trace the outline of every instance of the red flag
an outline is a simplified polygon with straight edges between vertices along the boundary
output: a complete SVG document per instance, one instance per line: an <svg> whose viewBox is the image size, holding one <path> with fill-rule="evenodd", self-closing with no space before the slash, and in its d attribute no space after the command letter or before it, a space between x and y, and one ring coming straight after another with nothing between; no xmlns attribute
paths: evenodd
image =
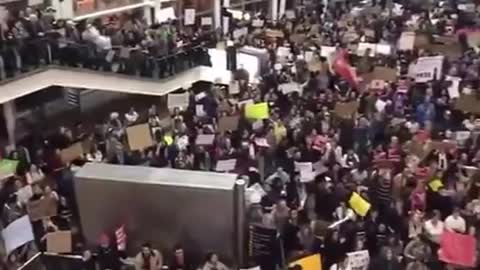
<svg viewBox="0 0 480 270"><path fill-rule="evenodd" d="M115 230L115 236L117 245L117 249L120 251L122 251L126 250L127 235L125 231L125 225L123 225L121 226Z"/></svg>
<svg viewBox="0 0 480 270"><path fill-rule="evenodd" d="M448 231L446 231L442 234L441 243L441 247L439 251L439 259L444 262L460 266L471 267L475 267L476 255L476 240L473 236L456 233Z"/></svg>
<svg viewBox="0 0 480 270"><path fill-rule="evenodd" d="M355 71L349 63L346 57L346 52L344 51L339 51L335 56L334 61L332 66L334 71L341 77L347 81L348 81L351 86L356 88L358 84L356 72Z"/></svg>

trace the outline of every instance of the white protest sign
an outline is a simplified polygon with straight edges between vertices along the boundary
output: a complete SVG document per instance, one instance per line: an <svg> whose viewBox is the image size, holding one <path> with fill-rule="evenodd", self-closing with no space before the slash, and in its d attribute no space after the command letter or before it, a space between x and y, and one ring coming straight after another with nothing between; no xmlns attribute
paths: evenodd
<svg viewBox="0 0 480 270"><path fill-rule="evenodd" d="M207 96L205 92L201 91L203 92L198 93L200 94L195 95L195 101L199 101L206 97Z"/></svg>
<svg viewBox="0 0 480 270"><path fill-rule="evenodd" d="M415 42L415 32L403 32L401 35L397 44L397 49L400 50L413 50Z"/></svg>
<svg viewBox="0 0 480 270"><path fill-rule="evenodd" d="M290 48L281 46L277 50L277 55L279 59L278 59L280 63L286 62L290 53Z"/></svg>
<svg viewBox="0 0 480 270"><path fill-rule="evenodd" d="M236 80L232 81L231 81L229 85L228 91L230 95L234 95L240 93L240 91L239 82Z"/></svg>
<svg viewBox="0 0 480 270"><path fill-rule="evenodd" d="M264 147L268 147L266 148L270 147L266 138L255 138L255 143L257 146Z"/></svg>
<svg viewBox="0 0 480 270"><path fill-rule="evenodd" d="M418 83L424 83L430 81L434 79L440 79L442 75L443 56L434 56L430 57L422 57L418 59L415 68L415 81Z"/></svg>
<svg viewBox="0 0 480 270"><path fill-rule="evenodd" d="M376 54L389 55L392 53L392 50L390 45L386 44L376 44Z"/></svg>
<svg viewBox="0 0 480 270"><path fill-rule="evenodd" d="M264 25L264 20L258 19L254 19L252 22L252 27L263 27Z"/></svg>
<svg viewBox="0 0 480 270"><path fill-rule="evenodd" d="M397 16L402 16L404 11L403 5L395 3L394 2L394 6L392 10L393 14Z"/></svg>
<svg viewBox="0 0 480 270"><path fill-rule="evenodd" d="M245 198L247 202L247 204L260 203L263 196L267 194L259 183L257 183L249 187L245 190Z"/></svg>
<svg viewBox="0 0 480 270"><path fill-rule="evenodd" d="M201 117L205 116L206 114L204 110L204 106L202 104L198 104L195 106L196 112L196 116Z"/></svg>
<svg viewBox="0 0 480 270"><path fill-rule="evenodd" d="M313 169L313 165L312 162L295 162L295 168L300 174L300 181L306 183L304 182L309 182L314 180L315 176L315 173Z"/></svg>
<svg viewBox="0 0 480 270"><path fill-rule="evenodd" d="M201 20L201 25L204 26L209 26L213 24L212 19L212 17L202 17Z"/></svg>
<svg viewBox="0 0 480 270"><path fill-rule="evenodd" d="M215 171L220 172L229 172L234 170L236 166L237 160L235 159L230 159L226 160L220 160L217 162Z"/></svg>
<svg viewBox="0 0 480 270"><path fill-rule="evenodd" d="M380 99L378 99L375 104L375 108L376 108L378 112L383 112L387 104L386 102Z"/></svg>
<svg viewBox="0 0 480 270"><path fill-rule="evenodd" d="M222 24L223 28L223 34L226 35L228 34L229 30L229 17L227 16L223 16Z"/></svg>
<svg viewBox="0 0 480 270"><path fill-rule="evenodd" d="M282 93L286 95L291 93L294 92L299 92L300 96L302 93L302 88L300 84L295 82L288 82L290 83L286 83L279 85L279 90L283 92Z"/></svg>
<svg viewBox="0 0 480 270"><path fill-rule="evenodd" d="M28 0L28 6L34 6L43 4L44 1L42 0Z"/></svg>
<svg viewBox="0 0 480 270"><path fill-rule="evenodd" d="M234 30L233 35L234 39L238 39L242 37L242 36L246 36L248 33L248 28L246 27L242 27L242 28Z"/></svg>
<svg viewBox="0 0 480 270"><path fill-rule="evenodd" d="M286 18L289 19L294 19L295 17L295 11L293 10L286 10L285 13Z"/></svg>
<svg viewBox="0 0 480 270"><path fill-rule="evenodd" d="M305 61L308 63L312 61L314 56L314 52L312 51L305 51L304 56Z"/></svg>
<svg viewBox="0 0 480 270"><path fill-rule="evenodd" d="M370 258L368 250L363 250L361 251L347 253L348 261L348 267L346 268L360 270L367 270L370 262Z"/></svg>
<svg viewBox="0 0 480 270"><path fill-rule="evenodd" d="M167 22L165 21L176 19L174 7L169 7L167 8L161 9L157 11L155 15L157 23Z"/></svg>
<svg viewBox="0 0 480 270"><path fill-rule="evenodd" d="M195 9L185 9L184 12L184 25L191 25L195 24Z"/></svg>
<svg viewBox="0 0 480 270"><path fill-rule="evenodd" d="M460 96L459 87L461 80L461 78L452 76L446 76L446 80L449 81L451 81L452 84L450 85L448 89L448 93L450 98L459 98Z"/></svg>
<svg viewBox="0 0 480 270"><path fill-rule="evenodd" d="M26 185L28 186L23 187L16 192L17 198L17 199L20 203L24 204L28 203L28 202L33 195L33 191L31 185Z"/></svg>
<svg viewBox="0 0 480 270"><path fill-rule="evenodd" d="M321 46L320 53L321 56L327 58L327 59L331 57L331 55L335 53L336 51L336 47L332 46Z"/></svg>
<svg viewBox="0 0 480 270"><path fill-rule="evenodd" d="M360 56L364 56L367 50L370 49L370 53L369 56L374 57L376 52L376 44L372 43L359 43L357 49L357 55Z"/></svg>
<svg viewBox="0 0 480 270"><path fill-rule="evenodd" d="M28 215L26 215L20 218L19 218L8 225L2 232L2 236L4 241L6 253L8 254L27 243L34 240L33 230Z"/></svg>
<svg viewBox="0 0 480 270"><path fill-rule="evenodd" d="M188 107L189 103L189 93L187 92L179 94L168 94L168 98L167 105L169 109L173 109L177 107L181 108L185 108Z"/></svg>
<svg viewBox="0 0 480 270"><path fill-rule="evenodd" d="M199 134L197 137L196 141L196 145L212 145L214 141L215 137L215 135L213 134Z"/></svg>
<svg viewBox="0 0 480 270"><path fill-rule="evenodd" d="M459 131L455 132L455 140L463 142L469 139L471 134L471 132L469 131Z"/></svg>

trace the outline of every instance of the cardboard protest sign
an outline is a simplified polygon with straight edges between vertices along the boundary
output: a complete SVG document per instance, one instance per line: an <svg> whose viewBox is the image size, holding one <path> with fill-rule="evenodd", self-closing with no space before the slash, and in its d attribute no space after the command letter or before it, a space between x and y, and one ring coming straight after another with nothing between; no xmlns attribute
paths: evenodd
<svg viewBox="0 0 480 270"><path fill-rule="evenodd" d="M440 79L442 75L442 71L444 56L434 56L430 57L422 57L418 59L414 69L415 74L414 75L416 83L424 83L436 79Z"/></svg>
<svg viewBox="0 0 480 270"><path fill-rule="evenodd" d="M351 101L353 102L343 103L337 103L335 106L334 113L339 117L345 119L349 119L353 118L355 113L357 112L358 108L359 105L357 101Z"/></svg>
<svg viewBox="0 0 480 270"><path fill-rule="evenodd" d="M283 32L279 30L267 29L265 32L266 36L272 38L284 38L284 34Z"/></svg>
<svg viewBox="0 0 480 270"><path fill-rule="evenodd" d="M475 95L467 95L463 94L456 100L455 107L456 109L462 111L471 113L476 114L480 114L480 103L477 99Z"/></svg>
<svg viewBox="0 0 480 270"><path fill-rule="evenodd" d="M11 252L29 242L34 240L34 238L32 226L28 216L26 215L19 218L9 224L6 228L2 230L1 234L3 239L6 254L10 254Z"/></svg>
<svg viewBox="0 0 480 270"><path fill-rule="evenodd" d="M262 102L264 103L251 104L247 104L245 107L245 117L249 119L268 119L270 115L269 114L269 107L267 102Z"/></svg>
<svg viewBox="0 0 480 270"><path fill-rule="evenodd" d="M448 44L444 43L436 44L438 43L432 44L427 49L431 51L431 52L436 53L452 58L458 58L462 56L462 51L459 43L457 42L450 44L449 42Z"/></svg>
<svg viewBox="0 0 480 270"><path fill-rule="evenodd" d="M379 90L383 90L384 89L386 85L385 81L376 79L374 80L372 80L369 86L370 89L377 91Z"/></svg>
<svg viewBox="0 0 480 270"><path fill-rule="evenodd" d="M237 160L235 159L230 159L226 160L220 160L217 162L215 171L220 172L230 172L234 170L236 166Z"/></svg>
<svg viewBox="0 0 480 270"><path fill-rule="evenodd" d="M1 161L0 159L0 180L5 179L12 176L16 173L16 171L19 161L15 160L6 159L2 159Z"/></svg>
<svg viewBox="0 0 480 270"><path fill-rule="evenodd" d="M150 131L149 125L147 123L128 127L126 130L126 132L130 149L131 150L143 150L148 147L152 146L154 144Z"/></svg>
<svg viewBox="0 0 480 270"><path fill-rule="evenodd" d="M215 135L213 134L199 134L197 137L196 141L196 145L212 145L214 141L215 137Z"/></svg>
<svg viewBox="0 0 480 270"><path fill-rule="evenodd" d="M188 107L189 103L189 93L187 92L183 93L177 94L168 94L168 96L167 105L169 109L173 109L177 107L181 108L185 108Z"/></svg>
<svg viewBox="0 0 480 270"><path fill-rule="evenodd" d="M367 83L369 83L374 80L381 80L391 82L396 81L397 77L397 70L392 68L376 66L373 71L373 72L365 74L362 75L363 80Z"/></svg>
<svg viewBox="0 0 480 270"><path fill-rule="evenodd" d="M362 251L351 252L347 253L348 261L348 267L351 269L368 269L369 263L370 265L370 260L369 251L367 250L360 250Z"/></svg>
<svg viewBox="0 0 480 270"><path fill-rule="evenodd" d="M355 192L351 195L351 196L348 202L349 202L350 207L359 215L363 217L366 216L366 215L371 207L371 204Z"/></svg>
<svg viewBox="0 0 480 270"><path fill-rule="evenodd" d="M71 231L55 231L57 232L52 232L47 234L46 236L47 246L47 252L58 253L71 253L72 251L72 235Z"/></svg>
<svg viewBox="0 0 480 270"><path fill-rule="evenodd" d="M27 211L30 218L33 221L41 220L43 218L56 216L57 214L57 201L51 198L41 198L43 199L28 202L27 205Z"/></svg>
<svg viewBox="0 0 480 270"><path fill-rule="evenodd" d="M290 35L290 40L291 42L296 44L300 44L304 43L307 38L308 37L304 34L294 34Z"/></svg>
<svg viewBox="0 0 480 270"><path fill-rule="evenodd" d="M479 46L480 44L480 31L470 31L466 33L467 38L467 41L469 46L474 48Z"/></svg>
<svg viewBox="0 0 480 270"><path fill-rule="evenodd" d="M448 152L452 150L456 149L456 143L451 142L439 141L430 141L428 144L429 149L431 149L431 151L436 150L443 152Z"/></svg>
<svg viewBox="0 0 480 270"><path fill-rule="evenodd" d="M293 267L293 266L297 265L301 266L301 269L305 269L308 270L312 269L317 270L321 270L322 268L321 254L316 254L315 255L311 255L307 257L297 260L289 264L289 267Z"/></svg>
<svg viewBox="0 0 480 270"><path fill-rule="evenodd" d="M224 116L218 119L218 130L221 132L230 131L228 130L233 131L237 130L240 117L238 116Z"/></svg>
<svg viewBox="0 0 480 270"><path fill-rule="evenodd" d="M467 267L474 267L476 259L476 240L474 236L461 234L445 230L441 237L441 247L439 251L439 259L444 262L455 265Z"/></svg>
<svg viewBox="0 0 480 270"><path fill-rule="evenodd" d="M431 44L430 39L426 34L421 34L417 33L415 37L414 47L417 48L428 48L430 45Z"/></svg>
<svg viewBox="0 0 480 270"><path fill-rule="evenodd" d="M73 144L67 148L61 150L60 156L63 163L68 163L73 161L82 157L84 153L83 143L82 142L78 142Z"/></svg>

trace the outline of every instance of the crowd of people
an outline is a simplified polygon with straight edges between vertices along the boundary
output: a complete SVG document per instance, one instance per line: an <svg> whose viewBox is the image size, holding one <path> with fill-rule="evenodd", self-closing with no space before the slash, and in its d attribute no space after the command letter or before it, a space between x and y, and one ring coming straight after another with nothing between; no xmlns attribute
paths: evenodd
<svg viewBox="0 0 480 270"><path fill-rule="evenodd" d="M148 25L140 14L136 13L82 21L62 20L54 20L55 9L49 8L45 10L34 10L30 7L16 13L10 10L0 27L0 33L1 79L14 77L20 73L29 71L45 64L59 64L74 67L79 67L154 78L163 78L199 64L209 65L208 53L206 55L206 46L216 44L216 34L209 26L189 27L180 28L176 21L170 20L165 22Z"/></svg>
<svg viewBox="0 0 480 270"><path fill-rule="evenodd" d="M20 148L9 157L20 161L16 176L5 183L1 198L6 202L7 224L16 218L25 204L15 191L32 184L33 195L29 200L49 196L58 202L60 216L34 224L39 240L36 245L42 250L41 237L46 231L71 227L77 216L71 180L74 169L86 162L98 162L195 170L216 171L218 161L236 159L236 166L232 171L261 193L260 198L249 198L249 222L279 231L283 256L276 251L268 260L251 258L250 264L260 263L263 269L273 269L297 258L312 254L321 254L323 269L359 269L352 266L347 253L368 250L369 260L361 269L479 269L476 257L473 265L454 265L441 259L442 236L448 232L473 236L478 244L480 215L479 133L480 125L477 96L479 65L478 43L471 42L469 35L475 32L477 3L428 2L403 0L393 3L373 1L360 7L349 1L336 1L325 7L321 3L286 14L275 24L257 13L249 22L238 20L231 24L230 33L237 46L248 45L265 49L269 55L269 72L259 75L258 83L249 81L248 71L240 68L234 72L239 87L204 84L195 85L189 90L190 100L188 107L175 109L165 118L161 109L153 105L144 116L133 108L111 113L106 121L97 121L95 130L85 130L85 123L70 127L62 127L56 135L45 138L39 133L37 143L25 149ZM182 243L171 258L163 259L165 251L156 250L146 243L135 261L138 269L157 269L163 265L176 269L193 269L197 266L175 256L188 249L188 243ZM155 144L141 151L130 151L126 138L126 127L145 122L149 124ZM103 241L96 258L101 269L118 269L123 259L111 250L112 241ZM60 150L78 141L88 141L89 151L81 158L67 164L61 161ZM428 81L416 74L415 67L423 57L444 56L440 68L436 68ZM143 47L157 39L153 36L137 37L128 31L110 31L112 37L122 32L125 45L130 37ZM406 32L413 32L426 38L406 51L399 44ZM266 103L268 117L246 118L248 105ZM226 269L215 254L209 254L203 269ZM359 51L360 43L389 45L390 51L380 53L371 48ZM352 206L351 199L355 194L371 206L364 213ZM379 68L395 70L394 78L386 80L374 70ZM93 269L90 250L83 255L83 269ZM214 133L214 142L198 144L197 137ZM67 29L67 37L75 39L83 36ZM241 27L247 27L247 34L232 36ZM285 85L297 85L293 91L285 91ZM325 47L335 47L333 52L325 54ZM12 256L25 256L22 248ZM464 107L464 98L473 105ZM311 165L307 172L301 164ZM18 261L10 256L10 265ZM224 128L225 118L231 122Z"/></svg>

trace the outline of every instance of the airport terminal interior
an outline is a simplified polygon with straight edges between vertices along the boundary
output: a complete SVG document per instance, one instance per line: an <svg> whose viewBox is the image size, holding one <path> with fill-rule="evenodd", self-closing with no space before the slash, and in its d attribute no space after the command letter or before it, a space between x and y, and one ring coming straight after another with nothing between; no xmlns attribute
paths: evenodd
<svg viewBox="0 0 480 270"><path fill-rule="evenodd" d="M421 270L480 270L480 36L480 0L0 0L0 239L0 270Z"/></svg>

